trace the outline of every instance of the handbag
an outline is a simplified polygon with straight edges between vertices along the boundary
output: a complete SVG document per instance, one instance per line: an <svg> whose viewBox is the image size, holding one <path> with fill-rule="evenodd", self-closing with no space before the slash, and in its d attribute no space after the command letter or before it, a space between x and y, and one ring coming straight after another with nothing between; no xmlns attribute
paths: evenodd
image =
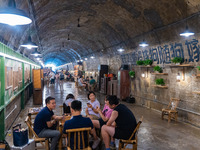
<svg viewBox="0 0 200 150"><path fill-rule="evenodd" d="M27 144L28 142L28 131L26 128L25 130L21 129L21 124L18 124L14 126L13 129L13 142L14 146L23 146Z"/></svg>

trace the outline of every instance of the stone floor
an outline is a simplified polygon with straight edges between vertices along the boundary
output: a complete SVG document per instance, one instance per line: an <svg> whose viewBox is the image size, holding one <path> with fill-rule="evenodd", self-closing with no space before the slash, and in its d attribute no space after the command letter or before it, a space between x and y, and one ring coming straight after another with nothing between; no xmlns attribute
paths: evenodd
<svg viewBox="0 0 200 150"><path fill-rule="evenodd" d="M157 111L146 108L138 105L122 102L130 108L136 117L137 120L143 116L143 122L141 125L138 135L138 150L200 150L200 129L198 128L182 122L171 121L171 123L168 123L167 120L161 120L161 113ZM67 94L71 93L74 94L77 100L81 100L83 105L83 109L82 113L84 116L85 112L84 111L86 107L87 97L87 92L84 90L75 87L74 82L65 82L63 86L64 86L64 91L60 91L60 86L56 83L55 85L51 85L48 87L44 86L43 99L50 95L56 98L57 105L56 107L55 114L60 114L60 110L59 107L63 102ZM22 123L22 127L26 127L24 120L30 107L37 107L39 106L34 106L32 102L32 97L26 105L25 109L21 111L19 115L14 124ZM102 108L104 104L104 99L105 95L96 92L97 98L100 102ZM12 146L12 135L8 134L7 134L6 139ZM101 149L105 149L105 148L101 146Z"/></svg>

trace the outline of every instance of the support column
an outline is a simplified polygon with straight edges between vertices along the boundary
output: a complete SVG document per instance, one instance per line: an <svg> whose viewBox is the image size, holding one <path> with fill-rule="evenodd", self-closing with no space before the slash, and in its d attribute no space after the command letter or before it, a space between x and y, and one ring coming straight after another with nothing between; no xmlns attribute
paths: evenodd
<svg viewBox="0 0 200 150"><path fill-rule="evenodd" d="M22 89L24 89L21 93L21 109L24 109L25 102L24 97L25 99L25 88L24 90L25 84L25 79L24 81L25 76L24 71L25 73L24 68L25 70L24 65L24 64L22 61Z"/></svg>
<svg viewBox="0 0 200 150"><path fill-rule="evenodd" d="M5 57L0 57L0 74L1 88L0 93L1 91L0 98L0 106L4 106L5 104ZM3 108L0 112L0 140L4 140L5 138L5 108Z"/></svg>

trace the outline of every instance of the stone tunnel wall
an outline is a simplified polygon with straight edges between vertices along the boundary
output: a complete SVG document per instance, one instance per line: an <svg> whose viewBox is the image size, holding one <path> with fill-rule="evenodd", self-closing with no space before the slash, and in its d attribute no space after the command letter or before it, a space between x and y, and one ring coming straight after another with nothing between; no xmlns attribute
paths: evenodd
<svg viewBox="0 0 200 150"><path fill-rule="evenodd" d="M198 70L196 66L200 65L199 61L200 47L199 36L194 38L185 38L181 41L172 41L168 43L163 43L159 45L155 45L150 47L130 50L127 50L127 52L120 55L114 56L106 56L87 62L88 69L96 67L100 64L105 64L109 65L109 73L113 73L117 74L117 72L122 64L129 64L130 70L135 70L136 74L135 78L131 80L131 93L136 99L136 103L159 111L160 113L162 108L166 107L169 102L170 98L180 98L181 100L178 105L179 120L187 122L200 127L200 95L192 93L195 91L200 91L200 78L195 77L195 74L198 74ZM156 75L152 74L153 70L153 67L141 67L136 65L136 60L144 60L147 59L151 59L154 61L153 66L158 65L163 68L163 72L169 75ZM191 67L172 67L171 59L179 56L184 58L185 64L191 65ZM163 78L167 87L167 89L152 87L152 85L155 85L155 78ZM184 78L179 82L175 81L178 73ZM144 78L140 75L143 73L146 74Z"/></svg>

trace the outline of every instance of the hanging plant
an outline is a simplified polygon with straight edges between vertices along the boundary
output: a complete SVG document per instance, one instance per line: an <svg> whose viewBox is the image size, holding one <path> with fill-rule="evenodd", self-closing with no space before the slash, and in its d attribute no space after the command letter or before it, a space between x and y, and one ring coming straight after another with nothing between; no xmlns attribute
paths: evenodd
<svg viewBox="0 0 200 150"><path fill-rule="evenodd" d="M159 78L155 80L156 84L159 85L165 85L164 79L160 78Z"/></svg>
<svg viewBox="0 0 200 150"><path fill-rule="evenodd" d="M130 71L129 74L131 78L134 78L135 76L135 71Z"/></svg>

